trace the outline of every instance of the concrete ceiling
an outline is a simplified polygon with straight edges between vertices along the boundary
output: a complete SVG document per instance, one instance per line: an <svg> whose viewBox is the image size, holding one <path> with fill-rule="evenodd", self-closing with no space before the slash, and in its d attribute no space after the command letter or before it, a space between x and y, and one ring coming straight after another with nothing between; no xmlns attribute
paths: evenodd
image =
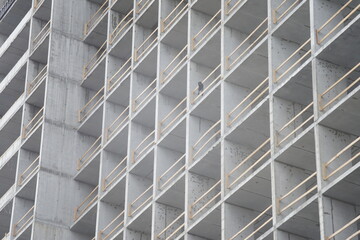
<svg viewBox="0 0 360 240"><path fill-rule="evenodd" d="M313 100L312 77L312 69L311 64L307 64L301 71L292 78L278 91L274 93L274 95L293 102L298 103L304 106L307 106Z"/></svg>
<svg viewBox="0 0 360 240"><path fill-rule="evenodd" d="M220 180L221 178L221 146L222 145L218 144L209 152L202 158L198 160L195 161L195 165L190 168L189 171L195 173L199 175L208 177L216 180Z"/></svg>
<svg viewBox="0 0 360 240"><path fill-rule="evenodd" d="M78 130L81 133L95 137L99 137L102 133L102 123L103 105L105 104L101 103L99 106L95 107L95 110L89 114L88 118L85 119L79 127Z"/></svg>
<svg viewBox="0 0 360 240"><path fill-rule="evenodd" d="M192 61L198 64L214 69L219 65L221 61L219 53L220 51L220 46L221 38L220 40L221 35L220 31L217 31L217 32L202 48L191 57L191 61Z"/></svg>
<svg viewBox="0 0 360 240"><path fill-rule="evenodd" d="M131 169L130 173L146 179L148 179L151 181L153 181L153 177L154 161L154 152L152 149L143 159L139 159L137 162L137 165L133 168Z"/></svg>
<svg viewBox="0 0 360 240"><path fill-rule="evenodd" d="M284 39L288 41L294 42L302 45L304 42L310 38L310 24L309 7L309 3L305 2L287 21L280 25L277 26L279 26L275 31L273 35L274 36L278 38Z"/></svg>
<svg viewBox="0 0 360 240"><path fill-rule="evenodd" d="M225 22L225 26L239 31L246 34L250 34L267 16L267 1L259 0L252 0L246 2L233 16L230 20ZM261 29L265 30L268 24L264 24L264 25ZM261 33L260 29L258 32Z"/></svg>
<svg viewBox="0 0 360 240"><path fill-rule="evenodd" d="M155 100L156 99L152 98L149 103L147 103L145 107L140 111L137 111L137 114L135 115L133 120L134 122L149 128L154 129L155 123Z"/></svg>
<svg viewBox="0 0 360 240"><path fill-rule="evenodd" d="M194 227L190 229L189 233L193 235L201 237L207 239L216 240L221 239L221 209L222 208L218 207L217 208L198 223Z"/></svg>
<svg viewBox="0 0 360 240"><path fill-rule="evenodd" d="M125 156L127 152L128 136L128 126L124 128L124 129L117 133L115 137L105 146L105 150L113 153L123 155Z"/></svg>
<svg viewBox="0 0 360 240"><path fill-rule="evenodd" d="M186 45L187 41L188 34L187 30L188 26L188 21L187 14L185 14L180 20L174 21L175 25L171 25L171 27L168 27L165 33L162 34L167 34L163 38L161 42L165 44L174 48L181 49ZM171 30L168 29L172 28L171 29Z"/></svg>
<svg viewBox="0 0 360 240"><path fill-rule="evenodd" d="M357 169L350 174L342 180L326 191L325 191L324 195L328 196L328 197L342 201L348 203L358 206L360 205L360 169Z"/></svg>
<svg viewBox="0 0 360 240"><path fill-rule="evenodd" d="M337 38L325 49L318 55L318 58L340 66L346 67L350 69L354 67L359 61L360 51L360 47L353 47L356 46L360 46L360 24L354 23L341 35ZM333 53L336 52L336 54Z"/></svg>
<svg viewBox="0 0 360 240"><path fill-rule="evenodd" d="M0 212L0 237L2 237L6 234L9 233L10 229L10 225L12 209L13 201L10 201Z"/></svg>
<svg viewBox="0 0 360 240"><path fill-rule="evenodd" d="M43 65L47 65L48 58L49 44L49 38L50 34L47 34L45 38L41 41L35 46L35 49L32 49L32 53L31 54L30 59L39 63L42 63Z"/></svg>
<svg viewBox="0 0 360 240"><path fill-rule="evenodd" d="M186 141L185 134L186 128L185 124L186 124L185 118L181 123L174 128L169 134L167 134L165 138L158 143L158 145L175 151L184 153L185 151L185 145ZM171 127L167 130L171 129ZM177 124L176 122L175 125Z"/></svg>
<svg viewBox="0 0 360 240"><path fill-rule="evenodd" d="M286 164L307 170L311 173L316 172L315 149L315 141L313 132L309 132L297 141L287 149L281 154L277 158L276 160Z"/></svg>
<svg viewBox="0 0 360 240"><path fill-rule="evenodd" d="M186 77L187 71L186 67L183 67L177 74L161 89L160 94L163 94L170 97L175 98L179 100L179 102L184 99L185 96L186 98L187 75Z"/></svg>
<svg viewBox="0 0 360 240"><path fill-rule="evenodd" d="M97 92L102 87L104 82L105 68L105 58L103 58L90 72L87 76L82 82L81 85L86 88L90 89ZM111 77L110 75L109 78Z"/></svg>
<svg viewBox="0 0 360 240"><path fill-rule="evenodd" d="M185 177L182 177L168 190L157 200L157 202L183 210L185 209L185 194L184 196L185 188Z"/></svg>
<svg viewBox="0 0 360 240"><path fill-rule="evenodd" d="M0 119L6 112L20 96L23 92L24 91L25 83L26 65L24 65L11 81L6 85L2 91L0 89Z"/></svg>
<svg viewBox="0 0 360 240"><path fill-rule="evenodd" d="M270 136L270 130L269 109L268 102L265 102L256 112L247 119L238 127L229 134L226 139L236 143L256 149L259 146Z"/></svg>
<svg viewBox="0 0 360 240"><path fill-rule="evenodd" d="M139 232L144 233L148 235L151 235L151 231L152 215L152 208L150 207L139 216L132 222L130 224L128 227L128 229Z"/></svg>
<svg viewBox="0 0 360 240"><path fill-rule="evenodd" d="M16 0L14 4L11 7L6 14L0 21L0 34L6 35L7 36L11 34L11 33L16 27L30 9L31 7L32 2L28 0ZM0 4L1 6L2 8L2 4Z"/></svg>
<svg viewBox="0 0 360 240"><path fill-rule="evenodd" d="M134 73L136 74L136 73L144 75L148 77L152 80L156 78L157 66L157 47L155 47L142 59L136 65L134 69Z"/></svg>
<svg viewBox="0 0 360 240"><path fill-rule="evenodd" d="M239 189L234 192L234 193L225 201L234 205L261 212L265 209L271 205L271 186L270 171L270 167L267 167L251 179L244 185Z"/></svg>
<svg viewBox="0 0 360 240"><path fill-rule="evenodd" d="M206 119L215 123L216 122L221 119L220 118L220 114L221 116L220 109L220 90L218 86L217 88L208 95L205 99L201 98L199 98L203 100L197 105L194 106L190 114L197 117Z"/></svg>
<svg viewBox="0 0 360 240"><path fill-rule="evenodd" d="M96 219L97 211L96 213L97 208L97 204L93 204L90 208L90 209L86 211L86 213L82 216L72 225L70 229L73 231L84 234L85 235L89 237L90 240L95 234L95 229Z"/></svg>
<svg viewBox="0 0 360 240"><path fill-rule="evenodd" d="M35 198L37 179L37 174L36 174L32 176L28 182L25 182L21 187L17 194L17 197L21 197L22 198L33 202L34 200L35 202Z"/></svg>
<svg viewBox="0 0 360 240"><path fill-rule="evenodd" d="M0 183L1 181L0 188L0 196L3 196L15 182L16 169L17 163L17 154L15 154L0 170Z"/></svg>
<svg viewBox="0 0 360 240"><path fill-rule="evenodd" d="M30 26L29 22L16 37L11 43L9 47L3 52L0 52L0 74L3 75L7 75L13 67L23 55L26 51L28 49L29 35L29 24Z"/></svg>
<svg viewBox="0 0 360 240"><path fill-rule="evenodd" d="M42 4L38 7L34 13L33 17L41 20L44 21L48 22L50 19L51 11L51 7L52 1L50 0L44 0Z"/></svg>
<svg viewBox="0 0 360 240"><path fill-rule="evenodd" d="M320 239L319 223L319 219L318 204L316 200L302 210L279 227L280 230L300 236L306 237L308 239Z"/></svg>
<svg viewBox="0 0 360 240"><path fill-rule="evenodd" d="M1 138L0 145L0 156L4 153L15 140L20 136L21 122L22 112L22 108L17 111L9 121L3 126L1 126L0 131L0 140Z"/></svg>
<svg viewBox="0 0 360 240"><path fill-rule="evenodd" d="M143 14L138 18L135 21L136 24L146 28L153 29L155 29L158 25L158 7L159 1L157 0L153 1L151 1L151 5L146 7L145 8L149 7L144 14ZM144 11L144 10L140 12L143 13Z"/></svg>
<svg viewBox="0 0 360 240"><path fill-rule="evenodd" d="M44 21L48 22L50 19L51 12L52 0L44 0L42 4L38 7L34 13L33 17L41 20Z"/></svg>
<svg viewBox="0 0 360 240"><path fill-rule="evenodd" d="M84 37L84 42L85 42L91 45L98 47L102 46L107 39L107 29L108 17L108 13L101 17L93 28L90 29L89 33L85 36ZM90 20L90 15L89 18Z"/></svg>
<svg viewBox="0 0 360 240"><path fill-rule="evenodd" d="M78 172L76 176L73 178L76 180L84 183L93 185L94 186L98 185L99 179L99 174L100 158L100 154L98 154L94 156L96 157L89 159L90 163L89 163L79 171Z"/></svg>
<svg viewBox="0 0 360 240"><path fill-rule="evenodd" d="M120 87L115 88L115 90L110 93L107 98L108 101L114 104L123 106L124 108L128 106L129 106L130 85L130 77L128 77L122 81L121 82L119 86Z"/></svg>
<svg viewBox="0 0 360 240"><path fill-rule="evenodd" d="M126 180L125 178L121 178L123 179L115 185L110 191L105 192L104 196L101 199L101 201L114 205L124 207L125 201L125 196Z"/></svg>
<svg viewBox="0 0 360 240"><path fill-rule="evenodd" d="M113 4L112 10L114 10L121 13L126 14L133 8L134 2L133 0L117 0L114 5Z"/></svg>
<svg viewBox="0 0 360 240"><path fill-rule="evenodd" d="M268 77L268 67L267 46L267 42L265 42L251 55L241 64L237 67L227 76L225 80L238 85L252 89L256 88L261 81Z"/></svg>
<svg viewBox="0 0 360 240"><path fill-rule="evenodd" d="M45 90L45 82L47 81L43 81L34 89L36 90L32 90L32 93L27 97L26 102L30 104L39 108L43 107L44 106Z"/></svg>
<svg viewBox="0 0 360 240"><path fill-rule="evenodd" d="M128 31L121 39L121 40L114 45L109 51L109 54L116 57L124 60L125 62L131 55L132 51L132 38L133 38L132 34L133 32L132 31Z"/></svg>
<svg viewBox="0 0 360 240"><path fill-rule="evenodd" d="M320 122L320 124L338 130L351 134L358 136L360 136L360 124L359 126L360 118L360 114L359 110L360 106L360 91L357 91L352 97L342 104L336 109L330 113L327 117Z"/></svg>
<svg viewBox="0 0 360 240"><path fill-rule="evenodd" d="M39 153L40 151L41 134L42 126L43 125L39 125L26 139L23 143L22 148L30 151Z"/></svg>
<svg viewBox="0 0 360 240"><path fill-rule="evenodd" d="M192 5L192 9L197 11L201 12L210 16L212 16L221 9L221 0L197 0L193 6Z"/></svg>

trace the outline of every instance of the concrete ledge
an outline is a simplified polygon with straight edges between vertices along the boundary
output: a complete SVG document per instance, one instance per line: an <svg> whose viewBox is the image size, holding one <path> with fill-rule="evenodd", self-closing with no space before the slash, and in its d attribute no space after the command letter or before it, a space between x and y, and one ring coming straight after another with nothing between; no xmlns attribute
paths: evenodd
<svg viewBox="0 0 360 240"><path fill-rule="evenodd" d="M14 103L11 107L4 115L0 120L0 132L3 128L8 122L16 113L23 104L25 100L25 94L22 94Z"/></svg>
<svg viewBox="0 0 360 240"><path fill-rule="evenodd" d="M26 64L29 54L29 53L27 50L14 66L10 71L0 83L0 94L2 93L7 86L12 80L24 65L25 64Z"/></svg>
<svg viewBox="0 0 360 240"><path fill-rule="evenodd" d="M0 59L12 43L24 28L26 25L29 20L30 22L32 10L29 10L28 12L21 21L10 35L2 45L0 48Z"/></svg>
<svg viewBox="0 0 360 240"><path fill-rule="evenodd" d="M0 156L0 169L8 162L15 153L19 150L21 143L21 139L19 136L19 138L15 140L11 146Z"/></svg>
<svg viewBox="0 0 360 240"><path fill-rule="evenodd" d="M11 201L15 194L15 188L16 190L15 184L13 185L12 186L0 199L0 213L6 205ZM7 239L6 237L5 239Z"/></svg>

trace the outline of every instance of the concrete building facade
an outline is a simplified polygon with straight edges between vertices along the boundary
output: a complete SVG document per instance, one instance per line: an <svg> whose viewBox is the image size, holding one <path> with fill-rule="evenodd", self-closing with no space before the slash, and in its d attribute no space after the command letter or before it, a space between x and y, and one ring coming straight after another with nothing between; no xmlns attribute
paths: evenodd
<svg viewBox="0 0 360 240"><path fill-rule="evenodd" d="M4 0L0 6L0 239L5 240L171 240L236 240L240 239L293 240L360 240L360 0Z"/></svg>

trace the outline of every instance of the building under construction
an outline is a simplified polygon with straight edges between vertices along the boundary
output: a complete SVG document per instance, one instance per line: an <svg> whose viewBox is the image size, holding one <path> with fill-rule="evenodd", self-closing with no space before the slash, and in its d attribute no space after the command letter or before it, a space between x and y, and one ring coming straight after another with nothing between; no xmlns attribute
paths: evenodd
<svg viewBox="0 0 360 240"><path fill-rule="evenodd" d="M0 0L0 239L5 240L268 240L360 240L360 0Z"/></svg>

